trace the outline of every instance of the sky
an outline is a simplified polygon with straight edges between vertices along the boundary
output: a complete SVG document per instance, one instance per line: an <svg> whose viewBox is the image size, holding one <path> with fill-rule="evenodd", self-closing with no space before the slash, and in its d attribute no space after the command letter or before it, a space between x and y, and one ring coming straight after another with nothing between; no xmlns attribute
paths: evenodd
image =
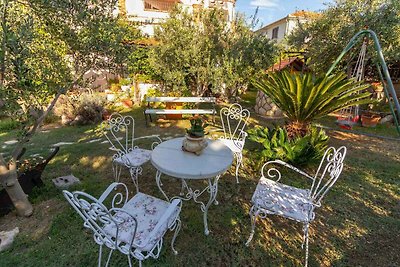
<svg viewBox="0 0 400 267"><path fill-rule="evenodd" d="M253 15L258 5L259 7L258 16L259 20L264 26L275 21L280 19L297 10L301 10L316 11L324 9L327 6L323 3L330 3L334 0L236 0L236 11L243 13L248 17Z"/></svg>

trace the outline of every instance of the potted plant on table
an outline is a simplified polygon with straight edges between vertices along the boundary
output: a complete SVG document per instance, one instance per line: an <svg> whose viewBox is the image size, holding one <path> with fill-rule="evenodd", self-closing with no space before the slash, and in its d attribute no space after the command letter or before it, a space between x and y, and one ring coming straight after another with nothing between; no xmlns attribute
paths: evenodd
<svg viewBox="0 0 400 267"><path fill-rule="evenodd" d="M206 121L202 118L199 116L195 116L190 119L191 128L186 129L187 134L184 140L183 139L182 149L185 151L195 153L196 155L200 155L205 147L207 147L207 142L204 138L205 134L205 129L208 125Z"/></svg>

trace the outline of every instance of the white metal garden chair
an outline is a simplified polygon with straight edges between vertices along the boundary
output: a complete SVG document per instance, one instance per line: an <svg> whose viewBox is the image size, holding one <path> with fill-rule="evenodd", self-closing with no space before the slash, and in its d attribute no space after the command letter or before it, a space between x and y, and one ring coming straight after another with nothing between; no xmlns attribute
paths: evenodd
<svg viewBox="0 0 400 267"><path fill-rule="evenodd" d="M343 169L343 163L346 153L346 147L342 146L337 150L333 147L328 148L324 154L323 158L315 175L311 176L295 167L280 160L269 161L263 165L261 172L262 176L259 181L252 198L252 206L250 210L251 224L251 233L246 243L247 247L252 239L254 234L256 221L258 217L264 218L268 215L278 215L303 223L303 243L302 247L306 245L305 267L308 263L308 242L309 224L314 220L315 216L314 209L321 206L322 199L337 180ZM281 178L281 173L274 167L269 168L266 173L264 170L270 164L278 164L286 167L310 179L312 184L310 189L302 189L290 186L279 182ZM270 178L276 178L276 181L266 178L265 175Z"/></svg>
<svg viewBox="0 0 400 267"><path fill-rule="evenodd" d="M143 261L150 257L157 259L162 248L163 238L168 229L175 232L171 242L171 248L176 255L177 251L174 248L174 243L181 226L181 222L179 217L182 203L180 199L175 199L170 202L165 201L139 192L132 198L128 200L128 190L125 184L113 182L98 199L84 192L77 191L71 192L64 190L63 194L71 205L84 220L83 226L93 231L94 240L99 246L98 267L102 266L102 250L104 246L110 249L106 264L107 267L113 252L117 250L128 257L129 266L132 266L131 258L136 258L139 262L140 267ZM105 205L111 202L110 209Z"/></svg>
<svg viewBox="0 0 400 267"><path fill-rule="evenodd" d="M244 147L247 134L244 130L247 124L248 120L250 116L250 111L242 108L240 104L235 103L228 107L225 107L220 110L220 116L222 125L222 129L225 135L219 139L225 144L225 145L229 147L234 154L236 158L236 169L235 174L237 183L239 183L238 175L239 169L242 164L243 157L242 154L243 147Z"/></svg>
<svg viewBox="0 0 400 267"><path fill-rule="evenodd" d="M111 145L110 149L116 152L113 156L113 170L115 181L119 182L122 167L126 167L129 169L132 180L138 192L139 190L138 176L142 173L142 165L149 161L151 157L152 149L163 141L156 135L146 136L135 138L134 132L135 128L135 122L133 117L129 116L123 116L117 113L113 113L107 121L103 123L104 134ZM137 142L142 139L152 139L151 149L138 148Z"/></svg>

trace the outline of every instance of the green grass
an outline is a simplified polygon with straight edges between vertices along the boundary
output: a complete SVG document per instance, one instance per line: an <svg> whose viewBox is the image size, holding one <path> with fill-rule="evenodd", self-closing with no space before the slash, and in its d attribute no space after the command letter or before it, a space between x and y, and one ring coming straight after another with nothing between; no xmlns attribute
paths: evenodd
<svg viewBox="0 0 400 267"><path fill-rule="evenodd" d="M400 145L398 141L385 140L346 133L327 131L331 138L330 144L335 146L346 145L348 150L344 171L336 184L324 200L322 208L316 210L316 220L311 224L310 243L310 266L400 266L399 250L400 220ZM30 197L35 209L32 218L18 218L12 213L0 219L0 230L8 230L17 225L21 230L12 248L0 254L0 266L96 266L98 249L91 234L82 227L82 221L67 204L60 192L51 183L52 178L72 173L83 182L70 190L79 189L97 196L113 181L111 166L111 152L106 144L84 142L98 137L94 126L52 128L47 132L41 132L34 136L26 154L47 153L52 143L72 141L77 144L63 146L42 175L46 186L34 190ZM304 252L301 248L302 229L300 224L275 216L258 221L255 237L249 247L243 246L250 231L249 211L251 198L260 175L250 160L252 152L245 149L245 165L240 174L240 184L236 184L232 169L221 178L218 197L219 205L209 209L209 227L211 231L209 236L204 236L202 216L198 205L192 202L184 202L181 216L182 228L175 245L179 253L176 257L168 246L173 234L168 232L159 260L146 260L143 266L296 266L302 264ZM136 118L136 136L160 134L164 137L184 134L184 127L188 126L188 121L170 121L146 127L141 109L135 109L131 114ZM155 170L147 163L139 179L141 191L160 197L155 181ZM180 184L173 179L163 177L166 192L178 192ZM127 259L118 252L113 254L111 266L127 266ZM14 131L2 131L0 135L0 147L6 141L14 138ZM306 186L304 181L291 176L284 178L284 182ZM134 187L125 171L121 178L133 192ZM252 123L267 123L258 117L252 119ZM1 153L9 153L13 146L6 146ZM253 106L250 96L246 105Z"/></svg>
<svg viewBox="0 0 400 267"><path fill-rule="evenodd" d="M385 124L379 124L375 127L362 127L361 125L357 125L353 126L351 130L345 130L340 128L336 123L336 117L332 116L327 116L317 121L317 124L334 129L335 129L346 132L351 132L359 134L373 135L377 136L393 138L398 138L400 141L400 137L395 126L392 124L387 123Z"/></svg>

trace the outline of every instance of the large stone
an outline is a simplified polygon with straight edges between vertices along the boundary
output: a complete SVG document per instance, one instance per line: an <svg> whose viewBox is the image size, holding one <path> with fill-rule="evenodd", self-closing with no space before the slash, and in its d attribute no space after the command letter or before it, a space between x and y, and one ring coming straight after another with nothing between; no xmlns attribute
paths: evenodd
<svg viewBox="0 0 400 267"><path fill-rule="evenodd" d="M271 98L267 97L263 92L259 91L258 90L257 95L255 109L256 113L257 113L264 116L273 117L281 117L282 113L278 107L272 102Z"/></svg>
<svg viewBox="0 0 400 267"><path fill-rule="evenodd" d="M12 244L16 235L19 233L19 228L17 227L10 231L1 231L0 234L0 252L5 250L9 248Z"/></svg>
<svg viewBox="0 0 400 267"><path fill-rule="evenodd" d="M67 188L73 185L81 183L80 182L80 180L71 174L72 175L64 176L53 179L52 180L54 184L57 188L62 189Z"/></svg>
<svg viewBox="0 0 400 267"><path fill-rule="evenodd" d="M379 124L385 124L383 123L393 122L394 120L394 119L393 115L388 115L384 117L379 121Z"/></svg>

